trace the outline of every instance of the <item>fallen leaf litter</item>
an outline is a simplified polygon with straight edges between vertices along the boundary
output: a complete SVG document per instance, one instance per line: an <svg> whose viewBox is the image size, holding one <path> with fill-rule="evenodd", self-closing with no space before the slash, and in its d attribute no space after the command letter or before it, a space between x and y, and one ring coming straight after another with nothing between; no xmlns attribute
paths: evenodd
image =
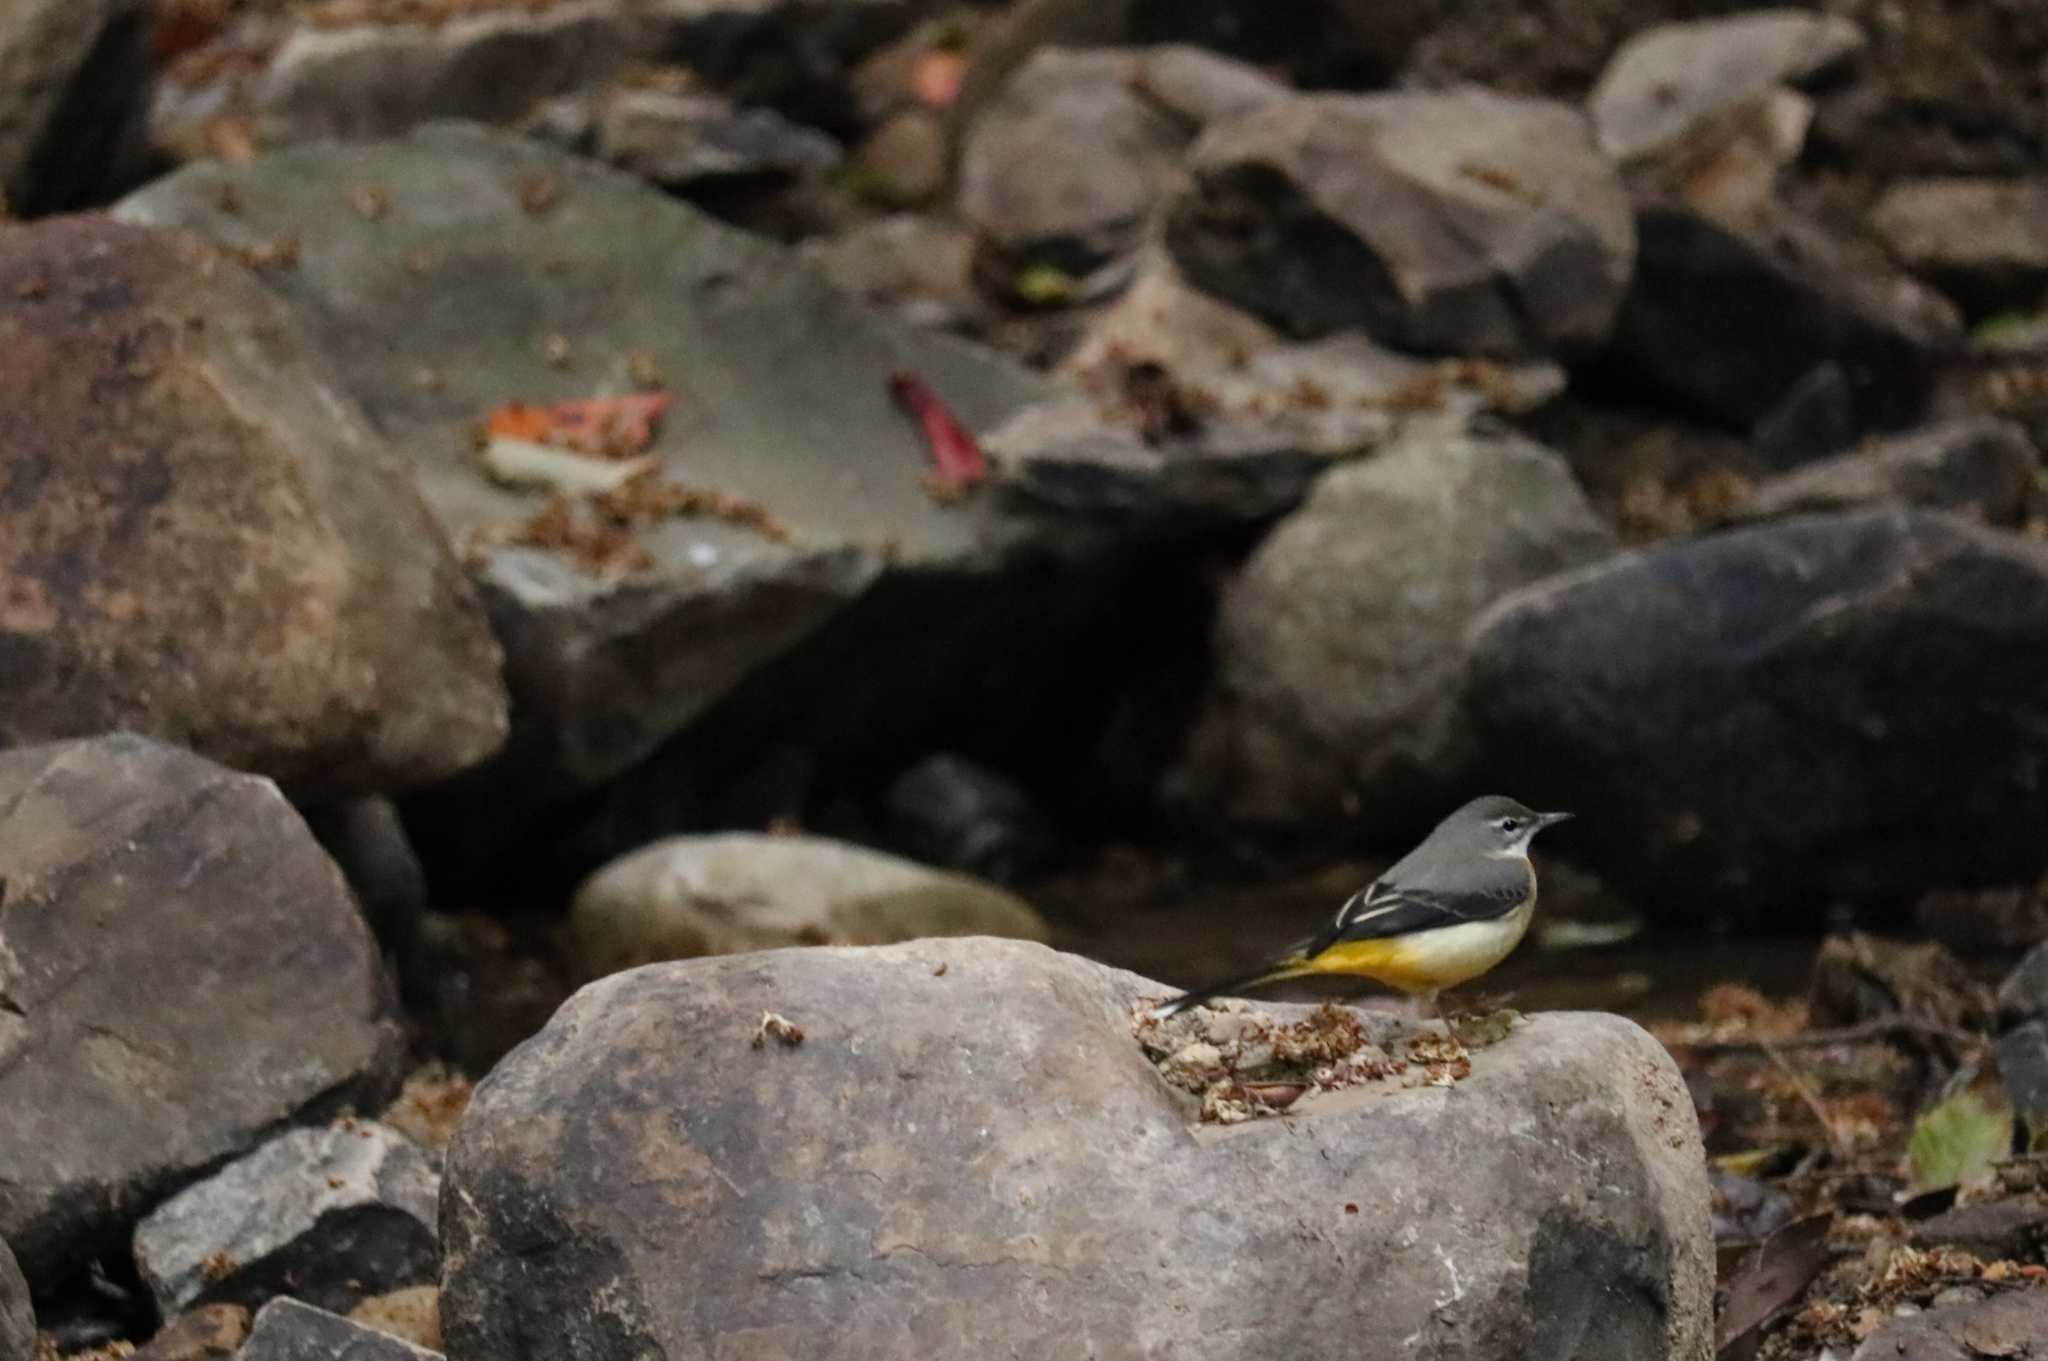
<svg viewBox="0 0 2048 1361"><path fill-rule="evenodd" d="M1386 1036L1393 1050L1375 1040L1362 1013L1328 1003L1293 1021L1283 1021L1238 999L1227 999L1161 1020L1152 1014L1159 999L1144 999L1133 1007L1133 1034L1165 1082L1197 1099L1202 1122L1226 1125L1281 1115L1316 1095L1380 1082L1397 1087L1452 1086L1471 1075L1471 1052L1506 1037L1518 1017L1505 1010L1442 1028L1431 1026Z"/></svg>
<svg viewBox="0 0 2048 1361"><path fill-rule="evenodd" d="M492 410L474 433L480 469L504 486L545 490L550 497L526 519L482 525L467 536L464 553L473 561L493 547L512 546L564 552L582 569L603 576L620 576L652 567L653 558L634 532L667 518L698 516L720 519L781 543L791 538L787 525L757 502L739 495L678 484L658 477L659 460L644 452L672 399L667 392L653 391L553 404L506 403Z"/></svg>

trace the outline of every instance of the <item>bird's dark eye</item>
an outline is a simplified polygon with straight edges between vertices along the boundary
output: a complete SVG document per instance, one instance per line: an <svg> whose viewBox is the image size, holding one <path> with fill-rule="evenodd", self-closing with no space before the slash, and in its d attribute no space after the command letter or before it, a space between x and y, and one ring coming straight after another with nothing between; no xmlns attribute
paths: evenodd
<svg viewBox="0 0 2048 1361"><path fill-rule="evenodd" d="M1505 834L1512 835L1518 831L1522 825L1519 819L1509 815L1499 820L1498 825L1501 831Z"/></svg>

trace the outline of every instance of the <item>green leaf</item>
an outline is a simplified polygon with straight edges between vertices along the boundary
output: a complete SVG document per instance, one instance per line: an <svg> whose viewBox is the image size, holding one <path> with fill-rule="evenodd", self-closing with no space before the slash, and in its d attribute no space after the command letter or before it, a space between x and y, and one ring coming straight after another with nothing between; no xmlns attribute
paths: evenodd
<svg viewBox="0 0 2048 1361"><path fill-rule="evenodd" d="M1928 1110L1915 1123L1907 1150L1919 1191L1935 1190L1951 1186L1979 1184L1990 1179L1994 1163L2006 1156L2012 1143L2013 1113L2009 1108L1991 1106L1973 1092L1965 1091Z"/></svg>
<svg viewBox="0 0 2048 1361"><path fill-rule="evenodd" d="M1070 301L1076 290L1076 282L1071 275L1048 263L1027 267L1017 275L1012 284L1019 299L1042 306L1055 306Z"/></svg>

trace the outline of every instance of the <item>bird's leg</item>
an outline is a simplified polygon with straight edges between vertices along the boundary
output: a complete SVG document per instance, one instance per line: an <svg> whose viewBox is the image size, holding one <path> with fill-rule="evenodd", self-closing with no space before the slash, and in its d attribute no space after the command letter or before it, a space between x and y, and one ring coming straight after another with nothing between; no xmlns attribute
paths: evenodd
<svg viewBox="0 0 2048 1361"><path fill-rule="evenodd" d="M1438 989L1430 989L1413 995L1415 1018L1419 1021L1440 1020L1442 1016Z"/></svg>

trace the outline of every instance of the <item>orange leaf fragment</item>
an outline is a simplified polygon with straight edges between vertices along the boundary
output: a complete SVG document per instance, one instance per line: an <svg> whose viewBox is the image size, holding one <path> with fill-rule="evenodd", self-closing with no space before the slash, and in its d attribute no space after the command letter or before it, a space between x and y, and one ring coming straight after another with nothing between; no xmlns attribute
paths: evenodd
<svg viewBox="0 0 2048 1361"><path fill-rule="evenodd" d="M550 406L513 402L502 404L489 412L483 425L486 437L514 439L564 448L590 456L621 460L633 457L652 443L656 424L673 400L668 392L658 391L566 401Z"/></svg>

